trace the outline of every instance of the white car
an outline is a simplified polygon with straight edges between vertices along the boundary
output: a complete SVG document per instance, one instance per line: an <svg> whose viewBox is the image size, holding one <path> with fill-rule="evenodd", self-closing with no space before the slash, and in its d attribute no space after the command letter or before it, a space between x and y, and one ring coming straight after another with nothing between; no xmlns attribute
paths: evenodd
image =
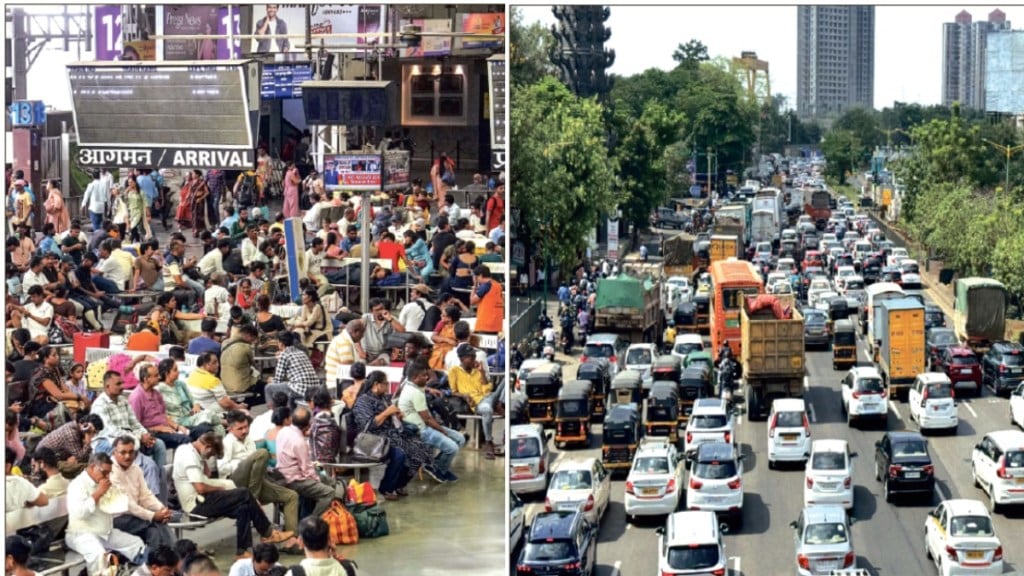
<svg viewBox="0 0 1024 576"><path fill-rule="evenodd" d="M875 367L865 366L866 367L854 366L848 373L841 383L841 396L843 412L846 413L848 426L868 418L875 419L885 423L888 413L888 406L887 391L879 372Z"/></svg>
<svg viewBox="0 0 1024 576"><path fill-rule="evenodd" d="M855 261L864 261L873 251L873 247L870 241L860 240L854 244L853 251Z"/></svg>
<svg viewBox="0 0 1024 576"><path fill-rule="evenodd" d="M671 354L680 358L685 362L686 356L693 352L700 352L704 351L704 347L703 340L700 334L693 333L676 335Z"/></svg>
<svg viewBox="0 0 1024 576"><path fill-rule="evenodd" d="M919 266L915 260L909 259L904 259L899 264L901 271L902 286L905 288L921 288L922 282Z"/></svg>
<svg viewBox="0 0 1024 576"><path fill-rule="evenodd" d="M786 272L778 271L773 271L768 273L767 277L765 282L766 288L769 288L777 282L789 282L789 276Z"/></svg>
<svg viewBox="0 0 1024 576"><path fill-rule="evenodd" d="M924 524L926 556L934 561L940 575L949 576L956 574L987 575L998 575L1003 573L1003 549L994 527L991 516L980 501L966 499L952 499L941 502L934 510L929 512Z"/></svg>
<svg viewBox="0 0 1024 576"><path fill-rule="evenodd" d="M797 268L796 263L793 258L785 257L787 258L780 258L777 263L775 271L785 273L787 277L797 272Z"/></svg>
<svg viewBox="0 0 1024 576"><path fill-rule="evenodd" d="M840 294L833 290L827 290L829 291L816 292L812 299L810 295L808 298L808 305L811 307L828 313L830 309L829 302L832 299L840 296Z"/></svg>
<svg viewBox="0 0 1024 576"><path fill-rule="evenodd" d="M843 266L838 266L836 270L835 276L835 280L837 288L841 286L841 282L844 282L848 277L856 276L857 272L854 266L845 265Z"/></svg>
<svg viewBox="0 0 1024 576"><path fill-rule="evenodd" d="M635 370L641 374L643 388L646 389L650 388L652 381L651 369L658 356L657 346L654 344L643 343L630 345L625 354L625 368L628 370Z"/></svg>
<svg viewBox="0 0 1024 576"><path fill-rule="evenodd" d="M716 516L713 512L695 511L675 512L667 517L665 526L656 530L658 545L658 576L724 574L728 571L729 559Z"/></svg>
<svg viewBox="0 0 1024 576"><path fill-rule="evenodd" d="M1012 393L1009 400L1011 422L1024 429L1024 383L1020 383Z"/></svg>
<svg viewBox="0 0 1024 576"><path fill-rule="evenodd" d="M812 443L811 453L806 468L804 490L804 507L826 504L840 505L848 511L853 509L854 500L852 456L846 440L817 440Z"/></svg>
<svg viewBox="0 0 1024 576"><path fill-rule="evenodd" d="M810 423L807 415L805 400L797 398L781 398L774 400L768 420L768 463L769 469L773 469L778 461L805 462L810 455L811 443L811 434Z"/></svg>
<svg viewBox="0 0 1024 576"><path fill-rule="evenodd" d="M994 513L1005 504L1024 504L1024 432L1016 430L1004 430L989 433L976 445L972 453L972 476L976 485L989 494L990 508Z"/></svg>
<svg viewBox="0 0 1024 576"><path fill-rule="evenodd" d="M686 506L688 510L707 510L726 517L731 525L738 529L742 526L744 493L743 494L741 456L733 443L719 442L707 442L700 445L690 464L686 496Z"/></svg>
<svg viewBox="0 0 1024 576"><path fill-rule="evenodd" d="M764 258L771 259L772 253L772 242L758 242L755 247L755 256L760 256Z"/></svg>
<svg viewBox="0 0 1024 576"><path fill-rule="evenodd" d="M699 398L695 402L685 430L684 453L689 454L696 452L699 445L704 442L717 441L732 443L735 439L733 418L727 407L725 400L718 398Z"/></svg>
<svg viewBox="0 0 1024 576"><path fill-rule="evenodd" d="M888 266L898 266L898 259L904 259L909 258L909 254L906 248L902 247L893 247L887 257L886 264Z"/></svg>
<svg viewBox="0 0 1024 576"><path fill-rule="evenodd" d="M832 291L831 285L828 279L822 276L816 276L812 278L807 290L807 296L808 304L813 308L813 302L815 301L818 294Z"/></svg>
<svg viewBox="0 0 1024 576"><path fill-rule="evenodd" d="M863 291L865 288L865 282L862 276L854 274L841 279L838 291L845 296L849 296L851 292L856 290Z"/></svg>
<svg viewBox="0 0 1024 576"><path fill-rule="evenodd" d="M769 285L766 290L766 294L779 295L795 294L794 293L792 286L788 281L777 281L774 283Z"/></svg>
<svg viewBox="0 0 1024 576"><path fill-rule="evenodd" d="M542 365L549 363L549 360L545 358L531 358L523 361L516 376L516 390L522 390L522 386L525 384L526 378L532 370Z"/></svg>
<svg viewBox="0 0 1024 576"><path fill-rule="evenodd" d="M675 306L680 303L689 302L692 297L692 287L688 278L684 276L671 276L666 281L666 287L672 289L671 297L670 308L674 310Z"/></svg>
<svg viewBox="0 0 1024 576"><path fill-rule="evenodd" d="M538 493L544 491L548 485L548 462L549 458L548 443L548 438L541 424L534 423L530 424L518 424L510 427L508 448L509 452L509 467L510 489L516 493Z"/></svg>
<svg viewBox="0 0 1024 576"><path fill-rule="evenodd" d="M514 553L522 539L525 525L525 508L523 502L514 492L510 492L510 509L509 513L510 519L510 550Z"/></svg>
<svg viewBox="0 0 1024 576"><path fill-rule="evenodd" d="M908 394L908 403L910 411L910 418L916 421L922 432L934 429L947 429L955 432L959 422L957 405L954 398L953 386L949 378L944 373L929 372L918 375Z"/></svg>
<svg viewBox="0 0 1024 576"><path fill-rule="evenodd" d="M545 511L575 510L582 506L585 516L591 524L598 525L609 504L611 487L610 474L599 459L591 457L581 460L562 459L552 474L545 499Z"/></svg>
<svg viewBox="0 0 1024 576"><path fill-rule="evenodd" d="M685 461L678 452L674 443L663 437L647 437L640 444L634 457L625 485L624 505L627 521L639 516L672 514L678 507L683 487Z"/></svg>

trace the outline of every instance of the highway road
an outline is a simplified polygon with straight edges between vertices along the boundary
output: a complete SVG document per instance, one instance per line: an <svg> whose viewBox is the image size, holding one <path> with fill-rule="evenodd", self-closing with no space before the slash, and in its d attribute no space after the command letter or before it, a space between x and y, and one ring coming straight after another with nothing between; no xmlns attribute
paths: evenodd
<svg viewBox="0 0 1024 576"><path fill-rule="evenodd" d="M981 397L959 400L960 425L956 435L931 435L929 442L938 484L933 498L887 504L873 473L874 444L884 432L879 424L870 429L848 429L841 408L839 382L846 372L832 370L830 351L807 351L808 367L805 396L809 406L813 439L845 438L857 456L854 460L855 498L853 536L858 566L877 576L935 574L934 567L924 554L923 527L927 512L942 499L957 498L987 499L981 490L972 486L969 457L973 446L986 432L1010 428L1008 400L990 396L987 389ZM742 529L725 537L732 575L757 576L795 573L793 532L788 523L796 519L802 507L803 470L799 466L768 471L766 422L751 422L741 413L738 417L737 436L744 458L744 524ZM626 522L623 507L624 477L613 481L613 501L601 523L598 552L598 576L656 575L658 567L655 529L663 523L663 518L640 519L634 526ZM995 528L1004 545L1006 572L1024 567L1024 509L995 516ZM588 448L554 452L555 461L600 456L600 425L593 425L594 437ZM906 403L891 402L886 426L890 430L918 429L909 419ZM527 522L543 507L543 495L527 497ZM575 359L568 359L564 374L568 380L575 376ZM859 343L858 360L869 361L863 343Z"/></svg>

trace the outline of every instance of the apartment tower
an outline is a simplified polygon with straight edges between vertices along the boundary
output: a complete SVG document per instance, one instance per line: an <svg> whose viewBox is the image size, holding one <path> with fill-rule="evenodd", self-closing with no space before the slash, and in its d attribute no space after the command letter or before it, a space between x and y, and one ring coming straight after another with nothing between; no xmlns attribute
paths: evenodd
<svg viewBox="0 0 1024 576"><path fill-rule="evenodd" d="M801 118L834 119L850 108L861 106L871 108L874 104L874 45L875 11L873 6L798 6L798 44L797 113Z"/></svg>
<svg viewBox="0 0 1024 576"><path fill-rule="evenodd" d="M947 106L955 102L960 102L962 106L980 110L985 108L985 85L986 51L988 34L1011 29L1004 12L997 9L989 14L987 21L973 22L972 17L965 9L955 16L955 22L943 24L943 55L942 104Z"/></svg>

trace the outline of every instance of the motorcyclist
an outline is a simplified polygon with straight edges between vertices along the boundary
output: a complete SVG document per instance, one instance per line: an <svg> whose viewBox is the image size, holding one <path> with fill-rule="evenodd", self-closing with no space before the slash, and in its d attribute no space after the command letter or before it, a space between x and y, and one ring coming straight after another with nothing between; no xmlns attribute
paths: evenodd
<svg viewBox="0 0 1024 576"><path fill-rule="evenodd" d="M663 342L663 348L666 352L670 351L674 344L677 333L674 320L668 319L666 327L664 331L662 340Z"/></svg>
<svg viewBox="0 0 1024 576"><path fill-rule="evenodd" d="M732 353L729 344L728 340L724 340L719 350L717 361L720 365L724 359L732 359Z"/></svg>

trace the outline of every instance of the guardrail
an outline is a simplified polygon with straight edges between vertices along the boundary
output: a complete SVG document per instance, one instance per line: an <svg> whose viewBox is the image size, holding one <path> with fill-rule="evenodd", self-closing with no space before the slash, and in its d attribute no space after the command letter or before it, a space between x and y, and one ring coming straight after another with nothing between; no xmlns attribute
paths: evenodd
<svg viewBox="0 0 1024 576"><path fill-rule="evenodd" d="M512 313L512 320L510 324L509 337L507 341L509 348L516 346L522 340L527 339L530 335L534 326L538 321L543 304L543 299L539 298L529 303L525 308L517 308L523 303L522 299L517 299L513 301Z"/></svg>

